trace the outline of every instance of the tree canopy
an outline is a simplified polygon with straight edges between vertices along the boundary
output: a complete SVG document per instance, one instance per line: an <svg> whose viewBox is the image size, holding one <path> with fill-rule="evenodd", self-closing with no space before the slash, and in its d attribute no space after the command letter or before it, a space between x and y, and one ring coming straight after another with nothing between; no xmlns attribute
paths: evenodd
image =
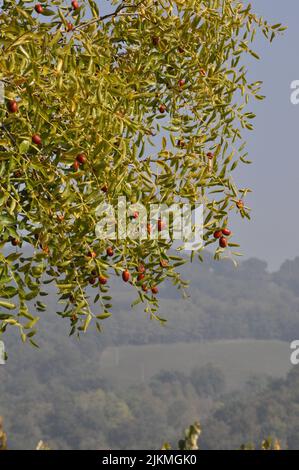
<svg viewBox="0 0 299 470"><path fill-rule="evenodd" d="M192 207L198 200L204 204L204 231L202 248L216 242L216 259L223 254L233 257L235 244L227 237L230 211L238 211L242 217L250 217L244 200L249 188L239 188L232 178L232 171L241 163L249 163L242 136L242 129L252 129L253 114L246 107L251 96L260 99L261 82L249 83L243 57L246 53L258 58L251 46L258 28L270 40L283 29L280 24L271 26L251 11L251 6L235 0L129 0L125 3L111 0L109 13L101 13L101 3L91 0L67 2L59 0L38 4L23 0L5 0L0 15L0 78L5 86L5 102L0 107L0 202L1 206L0 303L0 328L3 333L10 326L18 326L24 341L28 338L32 343L38 318L35 310L43 312L47 308L41 299L47 294L43 284L56 283L62 307L58 314L71 320L71 332L86 330L92 320L101 331L101 322L111 314L110 276L121 276L135 288L149 315L162 321L158 315L158 285L168 279L183 289L185 285L176 269L185 260L172 254L173 240L157 239L134 240L128 239L107 240L96 237L97 207L105 202L117 207L119 197L125 196L131 204L140 202L147 207L151 203L173 204L187 201ZM91 284L96 297L91 300L87 288ZM127 219L138 219L138 213L129 213ZM34 299L34 313L27 305Z"/></svg>

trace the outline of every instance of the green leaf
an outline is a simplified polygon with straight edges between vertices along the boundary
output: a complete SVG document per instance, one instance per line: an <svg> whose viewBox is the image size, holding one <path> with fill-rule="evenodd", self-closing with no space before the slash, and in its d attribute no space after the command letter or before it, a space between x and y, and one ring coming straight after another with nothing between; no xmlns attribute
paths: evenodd
<svg viewBox="0 0 299 470"><path fill-rule="evenodd" d="M12 310L16 308L16 305L12 303L1 300L0 301L0 307L6 308L7 309Z"/></svg>
<svg viewBox="0 0 299 470"><path fill-rule="evenodd" d="M30 142L27 140L23 140L19 146L19 150L20 154L26 154L28 151L30 146Z"/></svg>
<svg viewBox="0 0 299 470"><path fill-rule="evenodd" d="M102 320L109 318L111 315L112 314L107 312L96 316L97 319Z"/></svg>

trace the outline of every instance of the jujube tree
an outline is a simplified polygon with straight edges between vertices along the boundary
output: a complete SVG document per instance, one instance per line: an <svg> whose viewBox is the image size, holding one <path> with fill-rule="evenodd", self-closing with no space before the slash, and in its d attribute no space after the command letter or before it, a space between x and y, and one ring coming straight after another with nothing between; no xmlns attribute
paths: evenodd
<svg viewBox="0 0 299 470"><path fill-rule="evenodd" d="M5 0L0 15L0 78L5 86L5 101L0 107L0 201L1 205L0 304L1 333L11 326L19 327L23 339L32 341L38 316L28 308L28 302L34 300L37 311L44 311L45 283L56 283L60 301L64 304L59 314L70 319L72 331L86 330L91 320L95 320L98 328L111 311L110 280L114 274L132 285L149 315L158 319L158 286L167 279L180 287L186 286L175 269L187 260L172 253L173 240L100 239L95 236L96 208L104 201L116 207L119 196L125 196L132 204L140 202L147 207L153 203L171 204L185 201L193 206L200 200L204 205L204 244L195 255L208 245L216 243L215 257L234 256L234 243L230 240L229 213L233 210L249 218L245 198L248 188L238 188L231 175L238 164L248 162L241 131L252 128L253 115L246 106L251 96L260 99L261 82L249 83L243 60L245 54L258 57L251 47L257 28L270 40L283 29L279 24L272 26L252 13L250 6L234 0L129 0L125 2L110 1L110 11L101 12L101 3L92 0L67 2L60 0L38 3L22 0ZM90 299L89 285L95 293L95 299ZM138 222L138 211L129 216Z"/></svg>

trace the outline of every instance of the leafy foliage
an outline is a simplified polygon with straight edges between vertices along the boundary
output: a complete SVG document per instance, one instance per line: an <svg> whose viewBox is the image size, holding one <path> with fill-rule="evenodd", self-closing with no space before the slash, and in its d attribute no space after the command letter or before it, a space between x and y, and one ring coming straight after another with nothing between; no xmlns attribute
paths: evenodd
<svg viewBox="0 0 299 470"><path fill-rule="evenodd" d="M4 433L3 424L3 420L1 416L0 418L0 450L6 450L7 446L7 437L5 431Z"/></svg>
<svg viewBox="0 0 299 470"><path fill-rule="evenodd" d="M86 330L93 319L101 332L101 322L111 314L111 299L106 282L113 273L119 276L128 269L131 283L138 293L138 302L144 302L146 312L159 320L157 296L147 293L168 278L180 287L186 287L175 269L184 261L168 253L173 243L164 239L135 241L118 239L113 242L113 257L106 254L109 243L95 237L96 208L105 201L117 208L118 196L125 196L134 204L140 202L147 206L151 203L204 202L204 246L213 243L213 230L228 225L229 210L238 210L243 217L250 217L244 201L248 189L238 188L230 175L240 162L248 163L240 128L251 129L254 115L245 109L251 95L261 100L260 82L249 83L242 60L244 53L257 57L251 47L257 28L270 40L283 29L280 25L272 26L252 13L251 8L233 0L178 0L111 2L111 13L102 16L96 1L83 1L78 8L59 0L45 3L38 14L32 2L23 0L5 0L0 16L0 79L5 83L6 103L0 107L0 162L1 246L14 245L17 251L8 254L4 249L0 256L0 308L1 333L11 326L18 326L24 341L28 339L32 342L38 317L28 310L28 301L35 299L36 311L45 312L43 285L52 282L56 284L62 307L58 314L71 320L71 333ZM96 292L94 308L85 289L91 281ZM137 281L140 263L147 268L144 282ZM217 259L226 250L220 247L216 251Z"/></svg>
<svg viewBox="0 0 299 470"><path fill-rule="evenodd" d="M196 422L189 426L185 431L183 438L178 441L178 450L199 450L198 443L199 438L201 433L200 423ZM280 441L269 438L262 441L261 450L281 450ZM2 427L2 419L0 416L0 450L7 450L7 438L5 433ZM36 450L51 450L49 446L43 441L39 441L37 445ZM254 445L242 445L240 450L254 450ZM171 444L166 443L162 446L162 450L172 450Z"/></svg>
<svg viewBox="0 0 299 470"><path fill-rule="evenodd" d="M179 450L198 450L198 441L201 431L199 423L195 422L195 423L185 430L184 437L183 439L179 440L178 445ZM166 443L166 444L163 445L162 449L166 450L170 450L171 449L170 445Z"/></svg>
<svg viewBox="0 0 299 470"><path fill-rule="evenodd" d="M186 429L184 434L184 438L178 442L178 446L179 450L197 450L199 449L198 445L198 441L201 433L201 429L199 424L200 423L196 422L191 425ZM274 440L269 438L262 441L261 450L281 450L280 444L278 440ZM250 446L242 445L240 449L243 450L254 450L254 446ZM171 445L165 444L163 449L171 449Z"/></svg>

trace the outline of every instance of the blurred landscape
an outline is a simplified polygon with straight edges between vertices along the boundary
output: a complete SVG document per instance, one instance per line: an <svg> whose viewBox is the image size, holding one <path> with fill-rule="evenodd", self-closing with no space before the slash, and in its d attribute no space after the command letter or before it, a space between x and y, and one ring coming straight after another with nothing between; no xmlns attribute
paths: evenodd
<svg viewBox="0 0 299 470"><path fill-rule="evenodd" d="M277 272L268 273L266 263L256 259L245 260L236 269L230 261L215 263L208 253L204 263L195 262L190 266L182 268L183 277L190 280L189 299L182 299L181 294L171 287L161 289L161 316L168 320L165 326L150 320L137 308L130 310L129 305L134 298L131 287L115 282L112 286L116 298L112 317L104 321L104 333L91 332L79 338L68 337L69 323L56 315L55 294L51 292L48 299L49 308L41 319L37 339L40 350L22 344L11 332L4 338L9 361L0 370L0 413L3 417L9 438L9 449L34 448L41 438L53 449L152 449L162 447L162 439L174 442L182 429L198 418L202 424L201 449L234 449L247 442L257 443L268 436L280 439L284 448L294 449L299 447L299 368L290 364L290 342L295 339L299 328L299 258L285 262Z"/></svg>

